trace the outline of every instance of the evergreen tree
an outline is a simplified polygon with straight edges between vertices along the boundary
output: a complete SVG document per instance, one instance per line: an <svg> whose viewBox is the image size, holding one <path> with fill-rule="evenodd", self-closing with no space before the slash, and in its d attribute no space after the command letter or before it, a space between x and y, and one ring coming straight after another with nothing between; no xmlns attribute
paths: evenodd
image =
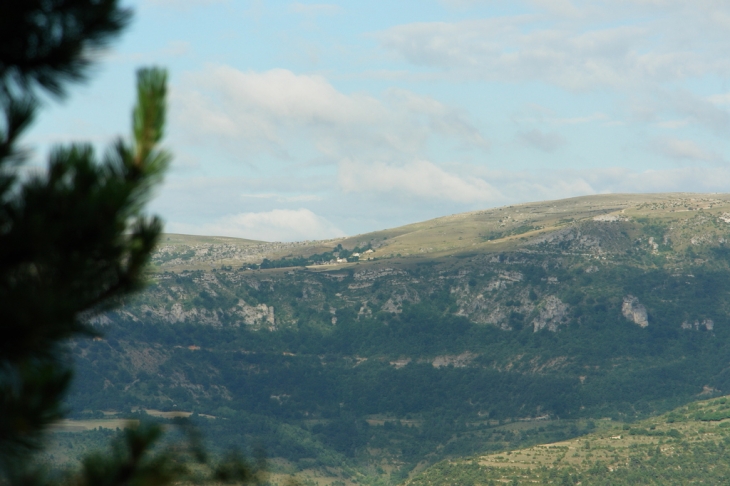
<svg viewBox="0 0 730 486"><path fill-rule="evenodd" d="M130 19L130 12L120 7L118 0L9 0L0 5L0 108L4 116L0 125L0 348L0 484L48 484L39 467L33 465L34 456L43 446L48 426L63 416L62 401L73 373L66 345L70 339L97 334L89 319L119 304L122 298L144 287L146 264L162 229L161 220L145 215L143 207L171 158L159 145L164 131L166 108L166 71L157 68L141 69L137 75L137 99L132 118L132 140L118 139L100 158L89 143L54 148L44 174L21 175L27 154L19 145L20 137L33 121L42 92L53 97L64 97L68 83L86 79L93 53L118 35ZM161 428L150 426L124 432L107 455L98 454L84 460L82 469L66 481L77 485L168 484L187 476L186 460L195 460L207 479L250 482L259 480L258 473L235 455L219 464L211 464L192 433L188 449L151 449L161 435Z"/></svg>

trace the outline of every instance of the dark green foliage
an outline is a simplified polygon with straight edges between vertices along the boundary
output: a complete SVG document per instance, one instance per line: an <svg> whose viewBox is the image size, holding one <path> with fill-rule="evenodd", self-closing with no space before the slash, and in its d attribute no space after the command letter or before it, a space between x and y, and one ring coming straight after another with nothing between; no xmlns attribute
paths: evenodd
<svg viewBox="0 0 730 486"><path fill-rule="evenodd" d="M30 451L39 450L42 445L42 431L49 424L62 417L63 411L59 398L66 393L71 377L70 369L59 369L51 362L29 360L13 367L5 363L0 386L0 409L3 415L0 419L0 456L7 467L15 461L25 459Z"/></svg>
<svg viewBox="0 0 730 486"><path fill-rule="evenodd" d="M36 453L45 447L49 426L65 414L61 401L68 389L74 364L67 348L70 339L98 335L90 321L121 303L121 299L141 289L146 281L145 268L162 228L161 220L143 214L144 203L169 162L170 155L157 147L163 135L166 110L166 71L154 67L137 71L137 102L133 115L133 142L119 140L99 159L88 143L54 148L46 172L20 177L18 172L26 154L18 146L19 137L32 121L41 90L62 96L67 82L84 79L92 50L104 46L127 22L130 12L119 7L117 0L35 0L6 2L0 6L0 107L5 115L0 127L0 330L4 339L0 340L0 484L45 485L59 483L82 485L162 485L192 478L187 462L198 462L198 479L228 482L261 482L260 470L233 456L218 464L209 461L192 431L176 443L157 447L163 429L155 424L126 429L113 445L111 453L95 453L84 458L81 469L63 478L49 476L43 465L35 461ZM120 349L117 341L109 341L113 348ZM120 380L130 376L119 373Z"/></svg>
<svg viewBox="0 0 730 486"><path fill-rule="evenodd" d="M0 227L4 230L0 235L0 320L5 338L0 346L5 404L0 421L9 434L4 436L15 451L22 442L30 445L46 424L59 416L58 404L68 382L70 369L59 347L63 341L75 336L94 333L85 321L95 313L110 307L121 297L141 288L144 279L142 271L161 229L160 221L140 214L141 205L149 190L167 164L168 155L153 148L157 140L142 138L132 148L120 140L101 163L96 160L90 146L74 146L56 149L51 158L47 175L32 177L19 183L0 196L2 202ZM159 71L141 71L139 77L140 98L151 99L140 110L152 113L163 112L165 75ZM28 407L28 399L37 405Z"/></svg>
<svg viewBox="0 0 730 486"><path fill-rule="evenodd" d="M131 14L130 10L120 8L118 0L32 0L14 1L10 0L0 5L0 92L4 94L35 93L38 87L57 95L65 93L65 84L70 81L78 81L84 79L91 64L91 57L94 51L107 45L129 21Z"/></svg>

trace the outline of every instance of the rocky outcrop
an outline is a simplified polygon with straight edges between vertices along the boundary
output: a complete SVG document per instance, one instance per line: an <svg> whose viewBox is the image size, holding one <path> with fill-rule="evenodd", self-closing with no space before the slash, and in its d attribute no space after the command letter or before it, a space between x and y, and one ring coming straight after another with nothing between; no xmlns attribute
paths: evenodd
<svg viewBox="0 0 730 486"><path fill-rule="evenodd" d="M656 240L652 237L650 237L648 241L649 245L651 248L652 255L653 254L658 254L659 244L654 241Z"/></svg>
<svg viewBox="0 0 730 486"><path fill-rule="evenodd" d="M556 332L560 326L568 321L568 312L569 308L568 304L563 303L560 299L554 296L548 296L539 308L539 315L532 321L534 332L537 332L545 328L552 332Z"/></svg>
<svg viewBox="0 0 730 486"><path fill-rule="evenodd" d="M467 317L471 321L480 324L486 324L495 325L504 330L512 330L507 321L509 309L494 299L481 293L473 297L468 290L460 289L457 291L451 291L458 294L457 298L458 310L455 315ZM486 290L491 290L488 286Z"/></svg>
<svg viewBox="0 0 730 486"><path fill-rule="evenodd" d="M248 305L245 301L241 300L240 299L234 311L234 313L243 320L244 324L255 329L260 329L265 328L271 330L276 330L276 325L274 307L263 304L259 304L255 306Z"/></svg>
<svg viewBox="0 0 730 486"><path fill-rule="evenodd" d="M397 369L399 369L406 366L412 361L411 358L401 358L401 359L390 361L389 364Z"/></svg>
<svg viewBox="0 0 730 486"><path fill-rule="evenodd" d="M165 306L159 306L153 307L145 305L141 305L141 318L154 316L164 322L171 324L189 322L193 322L197 324L220 326L221 322L217 310L193 307L187 308L179 302L175 302L168 308ZM139 315L134 319L139 321Z"/></svg>
<svg viewBox="0 0 730 486"><path fill-rule="evenodd" d="M402 311L402 300L397 298L397 295L396 298L390 298L382 305L381 309L382 311L397 314Z"/></svg>
<svg viewBox="0 0 730 486"><path fill-rule="evenodd" d="M622 313L624 317L643 328L648 327L649 324L648 319L648 314L645 306L641 304L637 298L631 295L627 295L623 300L622 309Z"/></svg>
<svg viewBox="0 0 730 486"><path fill-rule="evenodd" d="M404 302L416 303L421 301L417 293L412 291L404 286L398 291L401 293L393 293L391 297L381 306L381 311L397 314L402 312L402 307Z"/></svg>
<svg viewBox="0 0 730 486"><path fill-rule="evenodd" d="M400 276L407 275L405 271L396 270L392 268L384 268L380 269L372 269L364 270L356 272L353 276L354 280L359 281L364 281L373 280L384 277L393 276Z"/></svg>
<svg viewBox="0 0 730 486"><path fill-rule="evenodd" d="M363 317L367 318L372 316L372 311L368 305L368 301L364 301L361 307L358 312L358 317L357 315L358 320Z"/></svg>
<svg viewBox="0 0 730 486"><path fill-rule="evenodd" d="M618 214L604 214L593 217L593 221L602 222L611 222L628 221L628 218L625 217Z"/></svg>
<svg viewBox="0 0 730 486"><path fill-rule="evenodd" d="M567 227L540 235L532 239L529 244L534 245L542 244L559 245L564 248L580 249L588 251L596 251L600 249L601 245L601 239L596 235L585 233L582 228L574 227Z"/></svg>
<svg viewBox="0 0 730 486"><path fill-rule="evenodd" d="M714 321L710 319L705 319L701 321L696 320L692 323L688 321L684 321L681 326L682 329L691 330L699 330L703 328L708 331L714 331Z"/></svg>
<svg viewBox="0 0 730 486"><path fill-rule="evenodd" d="M451 366L455 368L463 368L469 366L472 361L476 358L476 355L467 351L459 355L448 355L436 356L431 363L434 368L439 368Z"/></svg>

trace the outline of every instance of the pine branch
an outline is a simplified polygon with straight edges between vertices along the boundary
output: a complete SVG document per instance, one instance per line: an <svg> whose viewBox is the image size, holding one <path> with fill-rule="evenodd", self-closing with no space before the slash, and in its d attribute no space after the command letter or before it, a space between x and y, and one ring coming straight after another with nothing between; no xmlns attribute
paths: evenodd
<svg viewBox="0 0 730 486"><path fill-rule="evenodd" d="M121 32L131 19L131 10L119 8L119 0L11 0L0 3L0 97L9 95L15 96L23 92L36 95L39 88L55 96L65 96L65 83L76 82L86 79L91 64L93 52L104 47Z"/></svg>

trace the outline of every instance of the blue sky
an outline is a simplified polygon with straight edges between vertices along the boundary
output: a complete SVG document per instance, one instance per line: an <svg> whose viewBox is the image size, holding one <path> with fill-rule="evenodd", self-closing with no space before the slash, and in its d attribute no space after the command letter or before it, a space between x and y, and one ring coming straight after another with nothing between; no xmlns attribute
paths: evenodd
<svg viewBox="0 0 730 486"><path fill-rule="evenodd" d="M726 192L730 186L730 56L730 3L716 0L582 0L424 0L315 3L243 0L141 0L127 2L136 11L132 25L109 50L95 55L100 59L89 83L74 88L66 101L50 103L26 140L40 160L52 144L88 140L102 147L118 135L128 135L136 68L153 64L166 67L170 74L170 112L166 144L176 158L149 209L164 218L168 232L233 236L269 240L320 239L367 232L455 213L515 203L601 193L686 191Z"/></svg>

